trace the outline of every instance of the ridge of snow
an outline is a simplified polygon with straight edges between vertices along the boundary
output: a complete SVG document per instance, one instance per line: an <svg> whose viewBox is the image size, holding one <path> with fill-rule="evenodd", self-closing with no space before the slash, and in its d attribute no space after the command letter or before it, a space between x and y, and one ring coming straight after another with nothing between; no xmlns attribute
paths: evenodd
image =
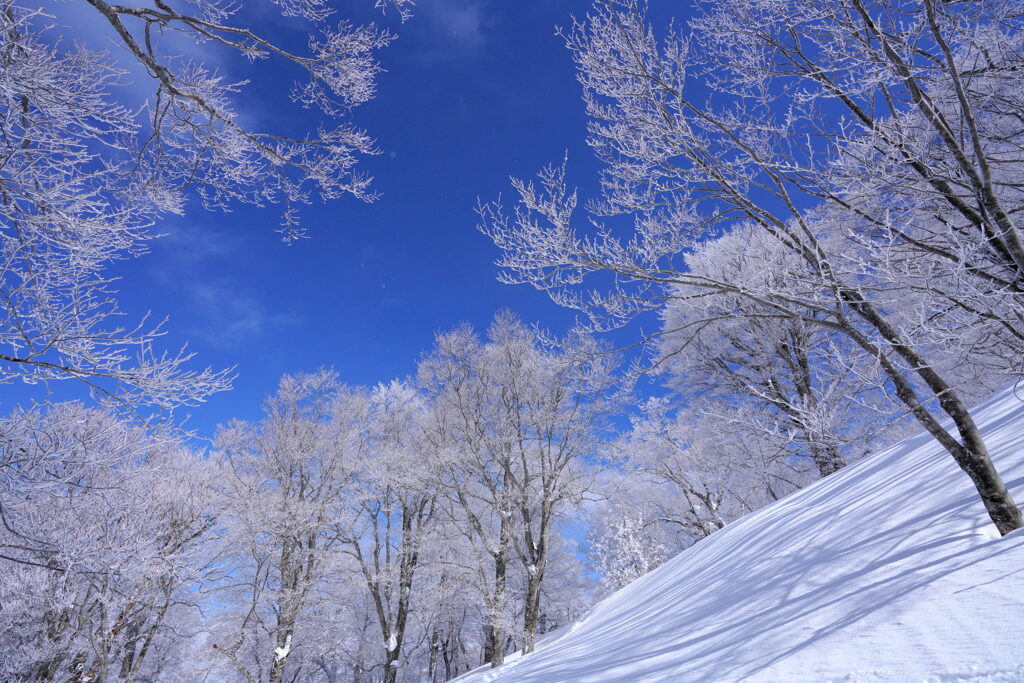
<svg viewBox="0 0 1024 683"><path fill-rule="evenodd" d="M543 643L529 656L512 655L504 667L478 669L457 680L464 683L710 681L877 683L883 681L939 683L1024 681L1024 532L999 538L967 476L928 434L918 434L729 525L602 601L583 620ZM1019 505L1024 503L1024 403L1006 388L972 411L998 468Z"/></svg>

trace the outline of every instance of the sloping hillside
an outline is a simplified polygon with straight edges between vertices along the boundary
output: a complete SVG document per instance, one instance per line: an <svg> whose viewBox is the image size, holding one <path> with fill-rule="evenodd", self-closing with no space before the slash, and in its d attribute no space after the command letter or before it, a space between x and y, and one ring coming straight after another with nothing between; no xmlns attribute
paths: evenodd
<svg viewBox="0 0 1024 683"><path fill-rule="evenodd" d="M999 539L970 483L947 454L928 436L920 434L727 527L597 605L587 617L525 658L513 658L500 669L480 669L461 679L466 682L701 681L929 681L1024 681L1024 532ZM1024 403L1006 389L974 410L999 468L1019 503L1024 501Z"/></svg>

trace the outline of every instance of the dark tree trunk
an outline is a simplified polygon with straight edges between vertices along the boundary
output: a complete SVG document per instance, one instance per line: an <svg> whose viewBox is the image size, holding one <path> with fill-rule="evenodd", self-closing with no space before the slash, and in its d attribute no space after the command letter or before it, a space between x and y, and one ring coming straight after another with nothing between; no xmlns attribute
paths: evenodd
<svg viewBox="0 0 1024 683"><path fill-rule="evenodd" d="M268 674L268 683L282 683L284 678L284 672L287 656L280 656L277 652L278 650L285 651L291 646L290 633L290 628L279 628L276 635L275 642L275 653Z"/></svg>
<svg viewBox="0 0 1024 683"><path fill-rule="evenodd" d="M496 667L504 664L505 650L505 633L502 625L507 579L507 569L508 557L507 544L502 542L502 548L495 556L494 595L494 611L503 613L492 614L486 629L485 654L492 667ZM507 530L506 525L503 521L501 534L503 541L507 538Z"/></svg>
<svg viewBox="0 0 1024 683"><path fill-rule="evenodd" d="M819 472L820 477L824 478L836 472L845 467L846 463L835 444L830 443L824 446L817 444L812 447L812 458Z"/></svg>
<svg viewBox="0 0 1024 683"><path fill-rule="evenodd" d="M531 571L528 576L524 618L524 643L523 650L524 654L533 652L535 648L541 607L541 600L542 570L531 564Z"/></svg>
<svg viewBox="0 0 1024 683"><path fill-rule="evenodd" d="M504 664L505 650L505 633L500 621L504 618L504 614L495 614L487 626L487 641L485 647L488 660L493 668ZM505 573L505 564L503 560L500 564L500 574L496 574L496 589L500 580L502 594L504 591ZM498 602L499 610L502 603Z"/></svg>
<svg viewBox="0 0 1024 683"><path fill-rule="evenodd" d="M428 678L432 683L436 683L437 679L438 660L443 646L441 640L439 632L435 629L432 629L431 633L429 650L428 673Z"/></svg>
<svg viewBox="0 0 1024 683"><path fill-rule="evenodd" d="M395 683L397 679L398 667L398 653L390 649L387 654L387 659L384 672L384 683Z"/></svg>
<svg viewBox="0 0 1024 683"><path fill-rule="evenodd" d="M1024 527L1024 518L995 467L980 432L967 407L954 388L947 383L916 350L904 342L896 330L857 292L848 290L842 293L854 310L877 329L892 348L913 370L937 399L943 411L954 423L959 439L949 434L925 407L908 380L888 357L852 325L845 321L844 330L866 351L876 358L893 382L897 395L932 436L947 450L973 483L992 521L1002 536Z"/></svg>

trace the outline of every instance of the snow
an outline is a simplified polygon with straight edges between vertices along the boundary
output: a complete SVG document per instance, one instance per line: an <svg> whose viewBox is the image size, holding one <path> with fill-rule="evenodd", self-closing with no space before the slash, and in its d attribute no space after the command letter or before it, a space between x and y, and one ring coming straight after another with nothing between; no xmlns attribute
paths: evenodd
<svg viewBox="0 0 1024 683"><path fill-rule="evenodd" d="M546 639L528 657L512 656L498 669L481 668L459 679L462 683L708 681L875 683L883 681L935 683L974 682L1005 683L1024 681L1024 533L1016 532L1000 539L968 479L932 437L922 433L730 525L599 603L584 620ZM1024 404L1006 389L973 411L998 467L1019 504L1024 502Z"/></svg>
<svg viewBox="0 0 1024 683"><path fill-rule="evenodd" d="M280 661L284 659L289 655L291 648L292 637L290 633L286 638L284 646L282 647L275 648L275 655L276 661Z"/></svg>

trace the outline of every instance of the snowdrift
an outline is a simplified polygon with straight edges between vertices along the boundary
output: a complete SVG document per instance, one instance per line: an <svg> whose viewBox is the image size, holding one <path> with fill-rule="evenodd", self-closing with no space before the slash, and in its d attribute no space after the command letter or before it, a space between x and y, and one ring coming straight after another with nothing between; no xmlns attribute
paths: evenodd
<svg viewBox="0 0 1024 683"><path fill-rule="evenodd" d="M458 680L468 683L519 682L755 681L776 683L789 681L1024 682L1024 532L999 538L967 478L932 437L922 433L732 524L597 605L588 616L526 657L514 656L500 669L479 669ZM1024 502L1024 403L1008 388L974 410L997 465L1019 504Z"/></svg>

